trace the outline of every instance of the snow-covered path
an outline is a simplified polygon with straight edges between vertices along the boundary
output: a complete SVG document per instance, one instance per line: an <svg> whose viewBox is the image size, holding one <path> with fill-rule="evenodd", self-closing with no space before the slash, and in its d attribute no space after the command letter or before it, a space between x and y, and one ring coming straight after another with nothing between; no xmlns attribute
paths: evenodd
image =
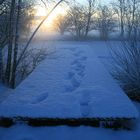
<svg viewBox="0 0 140 140"><path fill-rule="evenodd" d="M47 57L46 61L45 61L30 75L28 79L26 79L8 99L2 104L0 106L4 106L9 102L9 105L6 106L8 108L3 109L3 113L8 111L9 112L13 112L13 107L18 109L14 111L17 111L26 113L21 106L31 106L36 108L39 104L45 106L46 109L46 105L45 103L50 97L49 91L56 91L51 94L53 95L57 95L57 91L63 91L59 94L69 97L72 92L77 93L84 89L80 87L88 88L84 86L87 84L89 78L94 79L92 70L89 75L86 74L87 68L87 63L90 67L96 59L91 59L92 63L88 64L87 61L90 60L88 55L93 53L92 52L101 58L108 57L104 43L93 43L92 46L89 42L88 45L93 47L90 53L89 51L87 57L86 51L78 53L79 54L75 53L80 50L78 49L73 49L76 47L71 47L75 44L77 48L79 44L83 46L87 46L87 43L77 43L62 43L57 47L62 48L62 52L57 52L52 55ZM140 117L136 121L136 127L134 130L130 131L123 130L119 131L110 130L102 128L84 127L86 126L74 127L61 126L55 127L37 127L35 128L20 124L13 126L9 128L0 128L0 140L58 140L56 139L63 140L122 140L139 140L140 136ZM79 101L79 105L84 106L79 108L83 116L88 115L91 110L89 108L91 96L90 92L93 92L90 87L90 91L86 94L87 90L80 96ZM44 71L37 76L31 76L38 73L38 69L42 69ZM61 107L64 106L63 102L65 98L60 98ZM74 102L73 98L69 98L71 100L67 100L68 103L73 104ZM99 86L94 86L94 95L95 91L99 91ZM136 103L136 107L140 113L140 104ZM101 71L101 69L96 68L96 72ZM99 107L103 106L102 102L100 102ZM72 77L75 76L78 82L75 82L75 78ZM56 80L58 76L62 80ZM63 44L67 44L70 48L67 47ZM53 70L57 68L57 73ZM111 90L117 91L116 89L112 88ZM52 112L54 112L54 108L51 108ZM63 70L59 67L60 63ZM51 76L55 73L56 77ZM75 109L75 105L73 105L72 108ZM76 69L81 66L80 70ZM46 67L42 66L46 63ZM96 83L100 82L96 79ZM106 85L110 85L107 81ZM124 96L124 92L123 94L121 90L122 96ZM14 105L11 109L10 105ZM104 81L99 81L104 84ZM115 98L116 102L115 103L119 104ZM65 54L68 58L66 60ZM101 74L100 77L105 76ZM40 110L33 110L37 112ZM64 86L61 86L62 82ZM101 90L105 90L102 87ZM7 99L5 97L1 99ZM120 96L117 92L114 93L118 94ZM55 80L55 82L51 81ZM56 86L59 84L60 86ZM117 85L117 89L119 88ZM1 87L1 91L3 90ZM114 95L113 100L114 102Z"/></svg>
<svg viewBox="0 0 140 140"><path fill-rule="evenodd" d="M136 118L138 115L137 111L132 103L115 82L101 63L100 63L91 46L85 45L64 44L55 46L56 51L45 60L36 69L26 80L22 82L12 94L6 100L1 103L0 108L0 116L4 116L9 117L9 116L34 117L59 118L111 118Z"/></svg>

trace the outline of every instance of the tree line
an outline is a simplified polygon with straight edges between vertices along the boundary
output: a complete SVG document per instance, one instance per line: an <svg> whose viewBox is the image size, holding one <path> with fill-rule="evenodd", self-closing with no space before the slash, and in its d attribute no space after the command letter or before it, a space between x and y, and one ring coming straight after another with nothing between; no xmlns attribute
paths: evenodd
<svg viewBox="0 0 140 140"><path fill-rule="evenodd" d="M108 38L110 33L119 33L118 37L127 39L131 38L140 39L140 1L138 0L116 0L116 2L113 2L107 5L103 5L97 4L97 0L86 0L86 4L81 4L77 2L71 3L69 9L67 10L67 14L59 15L55 21L54 20L54 25L57 30L58 31L62 34L66 32L69 32L77 38L87 38L90 32L95 31L95 30L99 32L101 40L102 39L106 39Z"/></svg>

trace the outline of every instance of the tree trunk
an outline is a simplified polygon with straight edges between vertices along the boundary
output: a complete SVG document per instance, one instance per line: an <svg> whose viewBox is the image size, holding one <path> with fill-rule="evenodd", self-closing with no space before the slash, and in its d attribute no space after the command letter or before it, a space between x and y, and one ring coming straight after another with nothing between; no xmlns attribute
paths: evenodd
<svg viewBox="0 0 140 140"><path fill-rule="evenodd" d="M18 49L18 45L19 33L19 24L20 16L21 4L21 0L18 0L18 8L16 20L16 24L15 22L16 26L15 36L14 49L13 62L12 69L11 80L10 84L12 88L15 88L16 84L16 78L17 64Z"/></svg>
<svg viewBox="0 0 140 140"><path fill-rule="evenodd" d="M15 10L15 6L16 0L12 0L10 8L10 12L9 27L9 35L8 50L7 65L6 65L5 80L6 84L9 85L11 76L11 71L12 57L13 44L14 34L14 20Z"/></svg>
<svg viewBox="0 0 140 140"><path fill-rule="evenodd" d="M89 9L88 13L87 22L85 34L85 37L87 37L89 30L90 26L91 16L92 4L92 0L87 1L89 2L89 4L88 11Z"/></svg>
<svg viewBox="0 0 140 140"><path fill-rule="evenodd" d="M121 0L119 1L120 3L120 20L121 24L120 22L121 26L121 36L123 39L124 35L124 16L125 4L125 0Z"/></svg>
<svg viewBox="0 0 140 140"><path fill-rule="evenodd" d="M121 37L124 37L124 28L123 17L121 15Z"/></svg>

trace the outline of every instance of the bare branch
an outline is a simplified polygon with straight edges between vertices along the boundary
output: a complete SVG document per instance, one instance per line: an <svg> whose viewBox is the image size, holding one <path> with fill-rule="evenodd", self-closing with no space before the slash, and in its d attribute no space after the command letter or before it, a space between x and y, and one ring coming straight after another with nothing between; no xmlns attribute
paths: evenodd
<svg viewBox="0 0 140 140"><path fill-rule="evenodd" d="M63 2L65 0L60 0L52 9L41 22L35 30L29 39L24 49L19 58L17 62L17 67L20 62L24 54L31 42L34 37L41 26L51 14L56 8L59 4Z"/></svg>

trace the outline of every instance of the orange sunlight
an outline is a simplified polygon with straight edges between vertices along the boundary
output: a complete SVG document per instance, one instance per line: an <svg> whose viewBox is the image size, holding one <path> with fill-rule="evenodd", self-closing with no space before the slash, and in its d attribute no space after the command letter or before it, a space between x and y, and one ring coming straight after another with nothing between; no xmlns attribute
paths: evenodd
<svg viewBox="0 0 140 140"><path fill-rule="evenodd" d="M56 8L48 18L45 22L42 27L42 29L49 30L53 30L53 23L57 16L61 14L62 15L64 15L66 13L66 9L59 6L59 7ZM48 11L46 11L46 9L42 7L38 6L37 8L36 6L36 16L39 17L44 18L42 17L46 16ZM37 23L41 21L39 19L36 23L39 24Z"/></svg>

